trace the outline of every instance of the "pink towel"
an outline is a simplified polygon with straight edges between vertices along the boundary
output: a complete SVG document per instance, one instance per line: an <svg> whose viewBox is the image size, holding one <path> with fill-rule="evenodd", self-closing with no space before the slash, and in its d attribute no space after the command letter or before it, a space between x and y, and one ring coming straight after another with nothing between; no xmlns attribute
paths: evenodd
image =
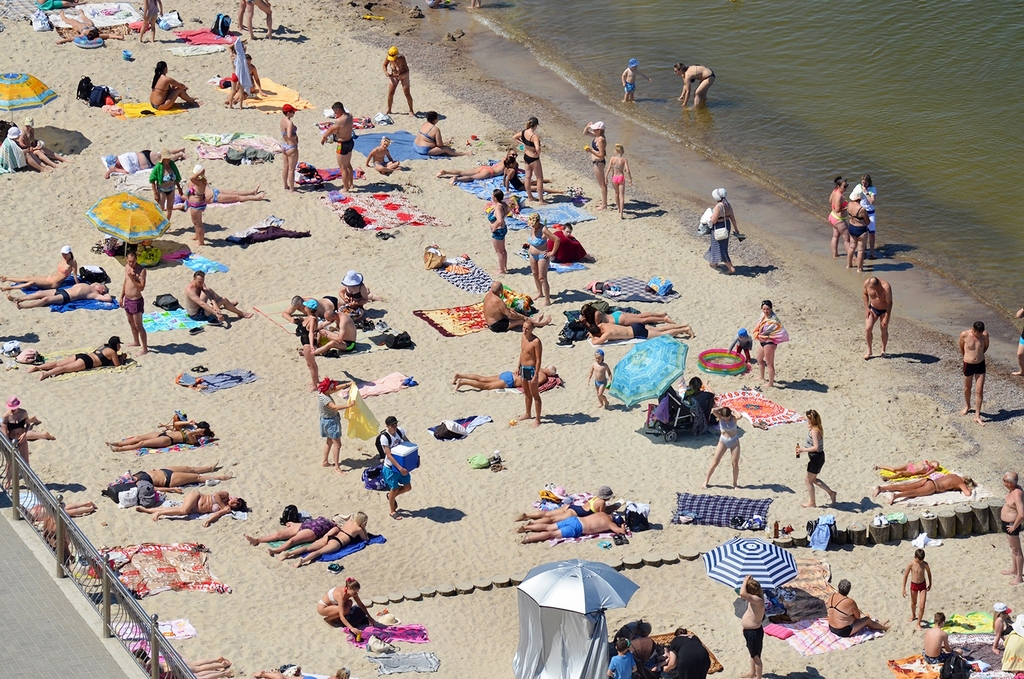
<svg viewBox="0 0 1024 679"><path fill-rule="evenodd" d="M403 374L398 372L394 372L380 379L370 382L358 383L358 389L360 394L364 399L373 396L397 392L406 387L402 384L407 377Z"/></svg>
<svg viewBox="0 0 1024 679"><path fill-rule="evenodd" d="M409 643L420 644L429 643L427 629L421 625L394 625L386 627L367 626L361 630L361 641L357 642L350 630L345 629L346 636L350 643L360 648L365 648L370 636L375 636L387 643Z"/></svg>
<svg viewBox="0 0 1024 679"><path fill-rule="evenodd" d="M211 29L205 28L203 29L174 31L176 36L191 45L223 45L234 44L236 37L232 36L219 37L212 33Z"/></svg>

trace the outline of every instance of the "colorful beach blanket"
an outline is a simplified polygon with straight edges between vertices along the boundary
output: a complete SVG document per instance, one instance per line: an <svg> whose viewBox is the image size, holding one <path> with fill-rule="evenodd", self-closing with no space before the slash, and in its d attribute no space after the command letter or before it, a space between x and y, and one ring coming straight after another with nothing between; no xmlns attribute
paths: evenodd
<svg viewBox="0 0 1024 679"><path fill-rule="evenodd" d="M692 524L697 525L704 525L730 527L734 517L739 517L746 521L758 516L766 520L772 499L752 499L739 497L682 493L677 493L677 507L670 522L679 525L684 514L695 514Z"/></svg>
<svg viewBox="0 0 1024 679"><path fill-rule="evenodd" d="M510 186L507 190L503 187L504 176L500 175L486 179L480 179L468 182L456 182L454 185L458 188L469 193L482 200L489 201L493 199L493 191L497 189L502 191L506 197L512 195L516 196L521 200L525 200L526 196L525 191L517 191ZM497 164L500 161L487 161L491 165Z"/></svg>
<svg viewBox="0 0 1024 679"><path fill-rule="evenodd" d="M158 621L158 628L161 635L165 638L177 640L183 640L197 637L197 631L186 618L166 621ZM123 622L113 626L113 632L118 638L128 641L149 640L149 632L137 624L129 622Z"/></svg>
<svg viewBox="0 0 1024 679"><path fill-rule="evenodd" d="M370 539L366 541L351 543L334 552L322 555L317 560L323 562L335 561L354 553L361 551L370 545L384 544L387 540L381 535L368 534Z"/></svg>
<svg viewBox="0 0 1024 679"><path fill-rule="evenodd" d="M619 288L621 294L615 295L603 294L603 296L618 303L625 302L644 302L663 303L679 298L679 293L673 290L667 295L659 296L646 290L646 282L632 277L624 277L605 281L604 286L615 286Z"/></svg>
<svg viewBox="0 0 1024 679"><path fill-rule="evenodd" d="M297 110L311 109L314 105L301 97L298 92L275 82L267 77L261 77L261 84L262 95L255 98L246 99L246 108L253 107L260 111L270 114L279 113L285 104L290 104Z"/></svg>
<svg viewBox="0 0 1024 679"><path fill-rule="evenodd" d="M156 116L162 116L183 113L188 109L179 104L175 104L172 108L165 110L161 110L155 109L149 102L139 103L123 103L123 102L112 108L115 110L120 109L120 114L115 115L116 118L121 119L150 118Z"/></svg>
<svg viewBox="0 0 1024 679"><path fill-rule="evenodd" d="M873 639L883 637L883 632L866 629L855 635L845 638L837 636L830 631L827 622L827 618L817 618L781 625L795 632L787 641L800 655L805 656L816 655L834 651L847 649Z"/></svg>
<svg viewBox="0 0 1024 679"><path fill-rule="evenodd" d="M104 549L100 552L112 563L120 581L138 598L142 598L171 590L201 591L215 593L230 593L232 589L210 573L207 561L209 551L204 545L195 543L165 544L144 543L140 545Z"/></svg>
<svg viewBox="0 0 1024 679"><path fill-rule="evenodd" d="M888 660L887 664L890 670L898 677L902 679L939 679L942 665L933 665L926 663L921 654L915 654L904 658L893 660Z"/></svg>
<svg viewBox="0 0 1024 679"><path fill-rule="evenodd" d="M411 204L402 196L385 193L342 195L336 191L319 199L341 218L346 209L353 208L361 215L366 223L364 230L371 231L398 228L405 226L446 226L441 220L423 212Z"/></svg>
<svg viewBox="0 0 1024 679"><path fill-rule="evenodd" d="M378 675L384 675L413 672L420 673L434 673L439 669L440 661L435 653L422 653L398 653L376 656L367 654L366 658L377 666Z"/></svg>
<svg viewBox="0 0 1024 679"><path fill-rule="evenodd" d="M363 381L355 380L360 394L364 398L397 392L408 387L405 382L409 377L399 372L393 372L382 378L372 381Z"/></svg>
<svg viewBox="0 0 1024 679"><path fill-rule="evenodd" d="M197 321L188 317L187 312L183 309L177 309L172 311L164 310L156 311L143 314L143 328L148 333L160 332L176 330L189 330L207 325L207 321Z"/></svg>
<svg viewBox="0 0 1024 679"><path fill-rule="evenodd" d="M904 481L918 480L933 473L947 474L952 472L940 465L931 472L925 473L923 472L910 474L893 472L886 470L879 470L880 477L888 483L896 483Z"/></svg>
<svg viewBox="0 0 1024 679"><path fill-rule="evenodd" d="M66 10L66 16L80 21L83 14L90 19L97 28L106 28L134 23L141 20L142 16L128 3L93 3L78 6L71 10ZM61 20L58 11L48 15L54 28L70 28L70 25Z"/></svg>
<svg viewBox="0 0 1024 679"><path fill-rule="evenodd" d="M247 370L239 369L234 369L210 375L204 375L200 377L195 377L196 384L193 388L205 394L209 394L256 381L258 378L255 374Z"/></svg>
<svg viewBox="0 0 1024 679"><path fill-rule="evenodd" d="M84 300L72 301L66 304L49 306L50 312L63 313L76 310L117 310L119 307L116 297L110 302L103 302L95 300Z"/></svg>
<svg viewBox="0 0 1024 679"><path fill-rule="evenodd" d="M388 136L391 142L388 150L396 161L401 162L411 160L444 160L451 159L446 156L427 156L421 155L414 150L413 145L416 135L403 130L397 130L384 133L372 133L356 135L354 149L365 156L380 144L381 137Z"/></svg>
<svg viewBox="0 0 1024 679"><path fill-rule="evenodd" d="M152 454L158 454L171 452L189 451L216 444L213 440L200 439L199 445L185 444L172 444L174 445L158 448L140 448L135 451L136 456L140 456Z"/></svg>
<svg viewBox="0 0 1024 679"><path fill-rule="evenodd" d="M961 614L952 614L943 626L943 630L949 633L957 633L969 635L984 634L991 634L994 632L993 627L993 618L992 614L985 612L972 612L965 615Z"/></svg>
<svg viewBox="0 0 1024 679"><path fill-rule="evenodd" d="M483 302L472 305L428 310L414 310L413 314L423 320L445 337L458 337L482 331L488 327L486 320L483 314Z"/></svg>
<svg viewBox="0 0 1024 679"><path fill-rule="evenodd" d="M464 291L479 295L487 293L493 282L491 276L469 259L460 257L446 259L446 265L436 271L439 276ZM466 273L464 269L470 269Z"/></svg>
<svg viewBox="0 0 1024 679"><path fill-rule="evenodd" d="M359 648L365 648L370 636L374 636L388 643L403 643L422 644L429 643L428 630L422 625L409 624L411 625L395 625L383 627L368 626L362 629L361 640L356 640L350 629L345 629L345 635L350 644Z"/></svg>
<svg viewBox="0 0 1024 679"><path fill-rule="evenodd" d="M755 426L766 429L785 424L805 422L805 418L796 412L777 404L766 398L759 392L752 390L741 390L716 395L715 407L728 407L732 410L740 413Z"/></svg>

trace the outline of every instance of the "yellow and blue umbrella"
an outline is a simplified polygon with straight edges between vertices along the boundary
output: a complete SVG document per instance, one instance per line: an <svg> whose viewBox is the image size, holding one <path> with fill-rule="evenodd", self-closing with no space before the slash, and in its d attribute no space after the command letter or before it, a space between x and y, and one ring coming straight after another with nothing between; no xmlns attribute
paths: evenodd
<svg viewBox="0 0 1024 679"><path fill-rule="evenodd" d="M5 73L0 75L0 110L11 112L42 107L57 97L53 91L32 75L24 73Z"/></svg>
<svg viewBox="0 0 1024 679"><path fill-rule="evenodd" d="M157 238L166 232L170 224L165 217L163 211L154 203L127 193L120 193L98 201L86 214L87 218L102 232L128 243L137 243Z"/></svg>
<svg viewBox="0 0 1024 679"><path fill-rule="evenodd" d="M607 393L623 401L628 408L643 400L660 398L667 388L683 375L688 349L687 345L666 334L639 343L621 360L615 365L613 379Z"/></svg>

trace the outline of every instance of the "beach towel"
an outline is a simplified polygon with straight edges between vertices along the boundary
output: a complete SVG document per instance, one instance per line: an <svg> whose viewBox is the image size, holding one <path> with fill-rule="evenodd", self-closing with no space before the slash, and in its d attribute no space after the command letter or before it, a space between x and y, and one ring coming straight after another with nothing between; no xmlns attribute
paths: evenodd
<svg viewBox="0 0 1024 679"><path fill-rule="evenodd" d="M303 238L312 236L310 232L298 232L285 229L281 226L285 220L272 215L265 218L250 228L234 233L225 239L229 242L241 245L248 245L253 243L262 242L284 238Z"/></svg>
<svg viewBox="0 0 1024 679"><path fill-rule="evenodd" d="M3 139L3 141L0 145L0 174L12 173L21 168L26 166L24 152L13 139Z"/></svg>
<svg viewBox="0 0 1024 679"><path fill-rule="evenodd" d="M940 679L941 664L934 665L926 663L921 654L915 654L904 658L893 660L888 660L887 664L890 670L898 677L905 679Z"/></svg>
<svg viewBox="0 0 1024 679"><path fill-rule="evenodd" d="M795 411L783 407L767 399L759 392L752 390L741 390L716 395L715 407L728 407L732 410L740 413L755 426L766 429L785 424L805 422L805 418Z"/></svg>
<svg viewBox="0 0 1024 679"><path fill-rule="evenodd" d="M207 274L211 273L228 272L229 268L225 265L196 254L191 254L190 256L182 260L182 264L193 271L201 271Z"/></svg>
<svg viewBox="0 0 1024 679"><path fill-rule="evenodd" d="M106 559L111 562L120 580L138 599L172 590L203 591L213 593L230 593L232 589L211 574L207 563L208 551L204 545L194 543L164 544L146 543L139 545L109 548L100 550Z"/></svg>
<svg viewBox="0 0 1024 679"><path fill-rule="evenodd" d="M235 51L234 68L234 75L237 76L238 84L243 92L247 94L252 90L253 83L249 67L246 58L244 43L240 35L235 39L234 46Z"/></svg>
<svg viewBox="0 0 1024 679"><path fill-rule="evenodd" d="M818 618L791 623L786 623L781 626L792 629L794 633L787 641L801 656L816 655L839 650L843 650L883 636L883 632L870 630L866 628L859 633L845 638L837 636L830 631L826 618Z"/></svg>
<svg viewBox="0 0 1024 679"><path fill-rule="evenodd" d="M337 551L322 555L317 560L323 562L335 561L349 555L360 551L371 545L384 544L387 540L381 535L368 534L370 538L368 541L351 542Z"/></svg>
<svg viewBox="0 0 1024 679"><path fill-rule="evenodd" d="M189 330L207 325L207 321L196 321L188 317L187 312L183 309L177 309L172 311L162 310L143 314L143 328L148 333L161 332L175 330Z"/></svg>
<svg viewBox="0 0 1024 679"><path fill-rule="evenodd" d="M231 35L221 37L216 35L208 28L188 30L176 30L173 34L190 45L232 45L235 41L236 37Z"/></svg>
<svg viewBox="0 0 1024 679"><path fill-rule="evenodd" d="M487 416L471 416L454 420L459 425L466 429L466 436L456 439L440 439L444 441L464 440L474 430L480 426L493 421L491 417ZM433 433L437 427L428 427L428 432Z"/></svg>
<svg viewBox="0 0 1024 679"><path fill-rule="evenodd" d="M952 472L940 465L933 470L926 473L923 472L910 474L893 472L886 470L878 470L880 477L888 483L897 483L905 481L918 480L927 476L933 473L947 474Z"/></svg>
<svg viewBox="0 0 1024 679"><path fill-rule="evenodd" d="M563 264L555 262L549 262L549 270L558 273L565 273L573 271L586 270L588 267L581 263L575 262L567 264ZM530 257L528 249L520 249L517 254L523 259L529 261Z"/></svg>
<svg viewBox="0 0 1024 679"><path fill-rule="evenodd" d="M166 621L158 621L158 628L160 633L164 638L176 640L183 640L197 637L197 631L186 618ZM129 622L124 622L113 625L113 632L118 638L128 641L149 640L149 632L137 624Z"/></svg>
<svg viewBox="0 0 1024 679"><path fill-rule="evenodd" d="M267 77L261 77L261 85L262 95L246 100L247 107L253 107L260 111L270 114L280 113L284 104L290 104L297 110L301 110L313 108L313 106L309 101L302 99L298 92L275 82Z"/></svg>
<svg viewBox="0 0 1024 679"><path fill-rule="evenodd" d="M483 314L483 302L472 305L428 310L414 310L413 314L423 320L445 337L456 337L463 336L481 331L489 327Z"/></svg>
<svg viewBox="0 0 1024 679"><path fill-rule="evenodd" d="M128 370L137 368L139 364L133 359L129 358L127 362L120 366L100 366L84 371L65 373L48 378L49 381L71 379L79 376L100 373L124 372ZM57 361L74 355L80 353L89 353L94 351L96 347L90 348L81 348L70 350L62 350L46 356L49 361Z"/></svg>
<svg viewBox="0 0 1024 679"><path fill-rule="evenodd" d="M195 381L195 387L190 387L205 394L209 394L256 381L258 377L248 370L234 369L215 374L199 376L192 376Z"/></svg>
<svg viewBox="0 0 1024 679"><path fill-rule="evenodd" d="M730 527L734 518L738 517L746 521L758 516L766 520L772 499L751 499L739 497L682 493L677 493L677 506L670 522L679 524L684 513L691 513L695 515L692 524L697 525L704 525Z"/></svg>
<svg viewBox="0 0 1024 679"><path fill-rule="evenodd" d="M195 445L186 443L174 444L165 447L157 448L141 448L134 451L136 456L140 456L152 454L160 454L170 452L190 451L216 444L214 440L204 438L199 439L199 443Z"/></svg>
<svg viewBox="0 0 1024 679"><path fill-rule="evenodd" d="M951 633L947 637L952 648L964 650L964 656L977 672L977 661L981 661L993 669L1002 667L1002 652L993 652L992 648L995 638L995 634L975 634Z"/></svg>
<svg viewBox="0 0 1024 679"><path fill-rule="evenodd" d="M662 303L679 298L679 293L674 291L665 296L659 296L647 291L645 282L632 277L625 277L606 281L605 288L609 286L617 286L622 294L615 295L603 294L606 298L612 299L617 302L647 302Z"/></svg>
<svg viewBox="0 0 1024 679"><path fill-rule="evenodd" d="M993 634L993 618L992 614L984 612L972 612L965 615L955 613L949 616L946 622L943 626L943 630L949 633L957 633L969 635L982 634Z"/></svg>
<svg viewBox="0 0 1024 679"><path fill-rule="evenodd" d="M200 56L226 51L223 45L204 45L189 45L181 47L166 48L171 52L173 56L184 57Z"/></svg>
<svg viewBox="0 0 1024 679"><path fill-rule="evenodd" d="M626 340L614 340L606 341L601 344L595 344L592 336L588 336L588 343L593 347L598 348L610 346L636 344L646 341L645 339L637 338L636 337Z"/></svg>
<svg viewBox="0 0 1024 679"><path fill-rule="evenodd" d="M364 398L397 392L408 387L404 382L409 378L400 372L393 372L380 379L369 381L363 381L355 380L360 394Z"/></svg>
<svg viewBox="0 0 1024 679"><path fill-rule="evenodd" d="M615 533L609 531L601 533L581 536L572 538L554 538L546 541L549 546L553 546L568 543L579 543L592 540L599 540L603 539L611 541L615 538ZM627 529L625 534L627 538L632 537L632 533Z"/></svg>
<svg viewBox="0 0 1024 679"><path fill-rule="evenodd" d="M518 215L506 217L506 223L510 230L520 230L526 228L526 220L529 214L536 212L540 215L543 224L550 227L556 224L574 224L582 222L596 220L597 217L588 213L569 202L547 204L537 208L523 207Z"/></svg>
<svg viewBox="0 0 1024 679"><path fill-rule="evenodd" d="M267 136L260 136L244 133L238 133L229 135L190 135L194 137L199 136L209 138L218 143L201 141L196 147L197 155L201 158L209 160L223 160L227 159L229 152L233 150L243 153L250 149L276 154L282 153L283 149L277 141ZM231 137L229 141L222 141L226 137Z"/></svg>
<svg viewBox="0 0 1024 679"><path fill-rule="evenodd" d="M413 145L416 135L403 130L396 130L383 133L369 133L356 136L354 149L365 157L380 144L381 137L388 136L391 142L388 149L393 158L399 162L414 160L435 160L450 159L446 156L422 156L414 150Z"/></svg>
<svg viewBox="0 0 1024 679"><path fill-rule="evenodd" d="M526 200L526 195L525 191L517 191L510 186L506 191L503 185L504 180L502 175L490 178L474 180L469 182L456 182L454 186L475 196L480 199L487 201L491 201L493 197L493 191L497 189L502 191L507 199L510 196L516 196L521 200ZM493 165L500 161L489 161L489 165Z"/></svg>
<svg viewBox="0 0 1024 679"><path fill-rule="evenodd" d="M365 657L377 666L378 675L415 672L420 673L436 673L441 663L435 653L429 653L397 653L378 656L369 655Z"/></svg>
<svg viewBox="0 0 1024 679"><path fill-rule="evenodd" d="M469 259L459 257L447 259L444 267L435 270L439 276L464 291L478 295L484 294L488 292L493 282L491 276ZM466 268L469 272L463 272Z"/></svg>
<svg viewBox="0 0 1024 679"><path fill-rule="evenodd" d="M77 310L117 310L119 307L116 297L110 302L103 302L96 300L82 300L72 301L65 304L48 306L51 312L62 313Z"/></svg>
<svg viewBox="0 0 1024 679"><path fill-rule="evenodd" d="M429 643L428 631L423 625L409 624L407 625L395 625L384 627L368 626L362 629L361 641L357 639L348 628L344 629L346 637L350 644L359 648L365 648L370 636L375 636L387 643L403 643L422 644Z"/></svg>
<svg viewBox="0 0 1024 679"><path fill-rule="evenodd" d="M65 11L66 16L81 21L83 14L90 19L97 28L107 28L130 24L142 20L142 16L128 3L113 3L97 4L90 4L80 5ZM71 28L71 26L60 19L59 11L47 15L54 28ZM47 7L44 11L48 11Z"/></svg>
<svg viewBox="0 0 1024 679"><path fill-rule="evenodd" d="M176 104L169 109L165 110L154 109L148 102L140 103L127 103L121 102L116 108L121 109L121 114L114 116L119 119L125 119L146 118L184 113L187 109L180 104Z"/></svg>
<svg viewBox="0 0 1024 679"><path fill-rule="evenodd" d="M330 195L321 197L320 201L341 218L347 208L353 208L363 217L366 224L363 230L372 231L397 228L404 226L445 226L445 223L433 216L425 213L413 205L403 196L386 193L365 194L361 193L345 196L333 191Z"/></svg>
<svg viewBox="0 0 1024 679"><path fill-rule="evenodd" d="M893 504L899 504L906 507L921 507L951 505L965 503L969 503L988 498L993 497L992 493L982 486L979 485L974 488L971 497L963 495L963 493L957 490L950 491L917 498L905 498L896 500Z"/></svg>
<svg viewBox="0 0 1024 679"><path fill-rule="evenodd" d="M344 417L348 423L345 435L349 438L357 438L363 440L370 440L377 436L380 429L380 424L363 400L355 384L350 387L348 399L350 407L344 410Z"/></svg>

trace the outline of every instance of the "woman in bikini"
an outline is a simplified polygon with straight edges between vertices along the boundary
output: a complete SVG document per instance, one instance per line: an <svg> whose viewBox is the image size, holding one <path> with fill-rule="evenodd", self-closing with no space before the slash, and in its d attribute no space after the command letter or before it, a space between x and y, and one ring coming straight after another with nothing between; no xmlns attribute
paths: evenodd
<svg viewBox="0 0 1024 679"><path fill-rule="evenodd" d="M832 228L831 249L834 258L840 257L838 248L840 238L844 240L846 251L850 252L850 240L847 221L848 215L848 202L844 195L845 190L849 184L841 176L837 176L834 180L834 188L830 196L830 211L828 220Z"/></svg>
<svg viewBox="0 0 1024 679"><path fill-rule="evenodd" d="M636 314L628 312L615 311L610 314L605 314L590 304L585 304L581 309L581 315L586 321L587 325L598 325L602 323L611 322L617 325L630 326L635 324L654 325L663 323L675 324L666 313L644 312Z"/></svg>
<svg viewBox="0 0 1024 679"><path fill-rule="evenodd" d="M830 631L836 636L845 638L855 635L865 628L869 628L877 631L885 631L889 629L889 621L880 622L876 621L860 610L855 600L848 596L852 585L848 580L844 579L838 583L838 591L832 594L826 599L827 621Z"/></svg>
<svg viewBox="0 0 1024 679"><path fill-rule="evenodd" d="M57 289L68 277L72 277L76 283L81 281L77 278L78 264L70 246L64 246L61 250L62 261L55 273L48 276L0 276L0 282L4 282L0 287L0 291L19 290L28 287L36 287L42 289Z"/></svg>
<svg viewBox="0 0 1024 679"><path fill-rule="evenodd" d="M769 300L763 300L762 305L762 315L753 332L753 339L758 341L757 358L762 382L765 381L765 373L766 367L768 376L767 380L769 388L774 386L775 372L774 361L778 343L785 340L788 335L784 336L785 330L778 317L773 310L773 303Z"/></svg>
<svg viewBox="0 0 1024 679"><path fill-rule="evenodd" d="M113 452L121 452L146 448L162 448L174 445L187 445L200 446L215 438L214 433L207 422L201 421L193 424L186 422L175 422L171 428L166 428L158 432L152 432L142 435L130 437L121 441L106 443Z"/></svg>
<svg viewBox="0 0 1024 679"><path fill-rule="evenodd" d="M150 102L153 107L158 110L167 110L173 107L176 101L180 98L186 105L195 106L200 106L201 102L192 97L188 93L188 87L181 83L167 76L168 67L166 61L159 61L156 65L151 87Z"/></svg>
<svg viewBox="0 0 1024 679"><path fill-rule="evenodd" d="M114 39L121 40L125 40L124 36L106 32L101 32L95 25L91 19L83 13L81 20L66 16L63 9L59 12L60 19L74 30L77 31L75 35L65 38L60 39L55 43L59 45L78 40L93 41L97 39L106 40ZM69 7L74 6L78 3L64 3L63 7Z"/></svg>
<svg viewBox="0 0 1024 679"><path fill-rule="evenodd" d="M413 143L413 147L417 154L424 156L443 156L456 157L468 155L472 155L472 152L460 153L450 146L445 145L439 128L436 123L439 117L437 111L429 111L426 115L426 122L422 124Z"/></svg>
<svg viewBox="0 0 1024 679"><path fill-rule="evenodd" d="M251 546L255 546L276 541L286 541L281 546L269 549L268 553L273 556L286 551L295 545L313 542L322 538L337 524L321 515L315 519L310 519L300 522L289 522L282 529L271 534L260 537L244 536Z"/></svg>
<svg viewBox="0 0 1024 679"><path fill-rule="evenodd" d="M106 344L89 353L80 353L58 360L28 367L27 373L41 371L40 380L67 373L84 371L99 367L110 367L121 366L128 360L126 355L117 351L121 348L121 339L117 336L112 336Z"/></svg>
<svg viewBox="0 0 1024 679"><path fill-rule="evenodd" d="M245 512L250 511L244 499L232 496L226 491L221 490L210 494L203 494L198 491L191 491L183 496L181 505L173 507L159 507L149 508L137 506L136 511L153 515L153 521L158 521L163 517L186 516L193 514L204 515L209 515L203 526L208 527L222 517L234 511Z"/></svg>
<svg viewBox="0 0 1024 679"><path fill-rule="evenodd" d="M544 203L544 187L543 170L541 162L541 139L537 130L540 121L535 117L530 117L523 131L514 136L514 140L522 143L524 154L524 161L526 165L525 186L528 199ZM535 188L538 194L536 199L531 193Z"/></svg>
<svg viewBox="0 0 1024 679"><path fill-rule="evenodd" d="M358 322L365 316L365 305L371 301L384 301L383 298L370 292L365 284L363 275L355 271L348 271L342 282L342 287L339 291L339 296L342 308L354 322Z"/></svg>
<svg viewBox="0 0 1024 679"><path fill-rule="evenodd" d="M800 506L807 508L816 507L816 501L815 486L819 487L829 495L831 505L836 503L836 493L822 480L818 478L825 461L823 438L823 426L819 413L814 410L808 410L805 414L808 425L808 432L804 446L796 445L795 450L796 457L799 458L801 453L807 453L808 457L805 481L810 501Z"/></svg>
<svg viewBox="0 0 1024 679"><path fill-rule="evenodd" d="M154 200L164 211L166 219L170 222L174 208L176 195L184 195L182 190L180 173L174 161L175 154L165 148L156 154L152 154L153 168L149 175L149 181L152 188Z"/></svg>
<svg viewBox="0 0 1024 679"><path fill-rule="evenodd" d="M605 136L605 126L602 121L588 123L583 132L584 134L593 137L589 145L584 148L590 157L594 170L595 178L600 188L602 199L601 204L594 208L600 210L607 209L607 203L606 152L607 140Z"/></svg>
<svg viewBox="0 0 1024 679"><path fill-rule="evenodd" d="M281 144L285 161L282 173L282 177L285 191L295 193L295 171L298 161L298 138L297 127L293 120L296 109L290 104L286 104L282 107L283 116L280 122Z"/></svg>
<svg viewBox="0 0 1024 679"><path fill-rule="evenodd" d="M610 180L615 190L617 203L620 219L624 219L625 187L625 182L627 177L632 188L633 182L628 163L624 156L624 147L620 144L614 144L615 154L608 163L606 174L606 180Z"/></svg>
<svg viewBox="0 0 1024 679"><path fill-rule="evenodd" d="M924 460L918 463L910 462L900 467L889 467L877 465L872 468L877 471L885 471L891 474L889 480L896 481L902 479L908 479L923 476L927 476L936 471L941 466L938 460Z"/></svg>
<svg viewBox="0 0 1024 679"><path fill-rule="evenodd" d="M7 410L0 421L0 433L18 449L20 455L26 464L29 464L29 453L28 442L36 440L55 440L55 437L48 432L31 430L41 424L40 420L33 416L29 416L26 410L22 408L20 399L16 396L11 396L7 402Z"/></svg>
<svg viewBox="0 0 1024 679"><path fill-rule="evenodd" d="M353 578L346 578L344 586L331 588L317 604L317 613L323 617L325 622L332 624L339 622L359 638L361 629L368 626L381 627L385 626L374 619L359 597L360 583Z"/></svg>
<svg viewBox="0 0 1024 679"><path fill-rule="evenodd" d="M498 162L490 165L482 165L470 170L440 170L435 176L439 178L447 177L451 177L451 184L453 185L459 182L470 182L478 180L483 180L505 175L507 170L506 163L510 157L514 159L516 154L511 148L507 153L505 158L502 162Z"/></svg>
<svg viewBox="0 0 1024 679"><path fill-rule="evenodd" d="M528 252L531 270L537 289L537 299L542 299L545 306L550 306L550 289L548 279L550 263L559 246L560 242L548 228L544 226L538 213L534 212L528 215L527 224L532 234L528 239ZM549 241L553 243L553 247L549 253L548 248Z"/></svg>
<svg viewBox="0 0 1024 679"><path fill-rule="evenodd" d="M203 221L203 214L208 205L206 197L208 187L208 181L205 175L205 168L201 165L196 165L190 178L184 195L187 210L192 222L195 233L194 239L199 247L205 245L205 229Z"/></svg>
<svg viewBox="0 0 1024 679"><path fill-rule="evenodd" d="M366 531L367 515L360 511L351 518L343 521L340 517L335 517L335 527L329 530L325 536L312 543L300 546L278 555L278 560L282 561L293 558L301 557L294 567L299 568L318 560L321 556L334 553L348 545L370 540Z"/></svg>
<svg viewBox="0 0 1024 679"><path fill-rule="evenodd" d="M503 162L503 188L507 193L511 189L517 191L525 191L525 185L519 175L518 153L513 149L509 149Z"/></svg>
<svg viewBox="0 0 1024 679"><path fill-rule="evenodd" d="M732 465L733 489L738 488L738 480L740 453L740 442L736 415L729 407L712 408L712 413L718 421L720 430L720 438L705 480L702 488L707 489L713 474L727 450L731 451Z"/></svg>
<svg viewBox="0 0 1024 679"><path fill-rule="evenodd" d="M180 487L198 484L204 484L211 480L219 482L229 480L235 477L230 473L214 475L209 474L220 469L219 463L215 462L211 465L201 467L187 466L171 466L164 468L136 472L132 477L135 481L147 481L152 484L156 491L181 493Z"/></svg>
<svg viewBox="0 0 1024 679"><path fill-rule="evenodd" d="M492 194L493 211L487 215L491 230L491 241L498 260L498 275L507 275L507 251L505 241L508 229L505 220L510 210L509 204L504 201L504 193L499 189L495 189Z"/></svg>

